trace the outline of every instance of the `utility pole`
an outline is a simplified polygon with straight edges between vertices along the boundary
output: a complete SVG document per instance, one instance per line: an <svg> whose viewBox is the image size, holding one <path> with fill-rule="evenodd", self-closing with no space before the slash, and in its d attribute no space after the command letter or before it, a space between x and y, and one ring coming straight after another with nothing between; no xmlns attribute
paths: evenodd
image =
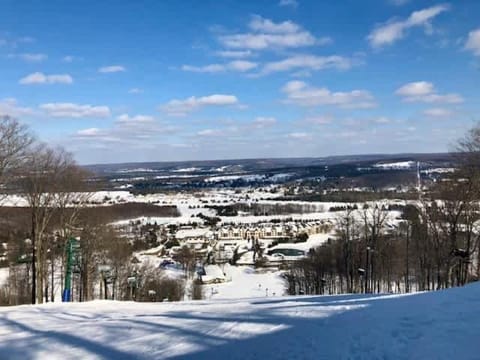
<svg viewBox="0 0 480 360"><path fill-rule="evenodd" d="M421 200L421 180L420 167L420 163L421 162L417 161L417 189L419 200Z"/></svg>
<svg viewBox="0 0 480 360"><path fill-rule="evenodd" d="M410 291L409 272L409 252L410 232L410 226L407 220L407 227L406 232L407 230L406 237L406 272L405 289L406 293L409 293Z"/></svg>

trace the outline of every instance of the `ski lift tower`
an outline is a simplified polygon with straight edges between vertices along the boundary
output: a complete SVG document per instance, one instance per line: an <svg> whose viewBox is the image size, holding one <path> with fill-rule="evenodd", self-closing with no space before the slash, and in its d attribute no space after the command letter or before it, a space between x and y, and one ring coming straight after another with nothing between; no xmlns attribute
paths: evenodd
<svg viewBox="0 0 480 360"><path fill-rule="evenodd" d="M67 242L67 246L66 250L67 254L67 260L65 278L65 283L64 288L62 294L62 302L71 302L72 282L72 276L74 268L76 264L76 260L78 259L78 255L80 246L80 243L78 239L71 237Z"/></svg>

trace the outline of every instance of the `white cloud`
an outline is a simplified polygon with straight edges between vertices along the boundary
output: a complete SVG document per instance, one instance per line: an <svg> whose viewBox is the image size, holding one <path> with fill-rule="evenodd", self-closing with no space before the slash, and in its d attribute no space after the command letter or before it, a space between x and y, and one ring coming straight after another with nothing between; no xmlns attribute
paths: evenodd
<svg viewBox="0 0 480 360"><path fill-rule="evenodd" d="M266 63L260 74L265 74L288 71L297 69L320 70L330 68L334 68L344 70L349 69L353 64L350 59L340 56L333 55L333 56L300 55L299 55L295 55L283 60Z"/></svg>
<svg viewBox="0 0 480 360"><path fill-rule="evenodd" d="M210 106L218 106L233 105L238 104L238 100L236 96L232 95L218 94L214 94L209 96L197 97L193 96L186 99L181 100L175 99L170 101L162 106L161 105L161 109L170 115L175 116L184 116L189 113L203 107Z"/></svg>
<svg viewBox="0 0 480 360"><path fill-rule="evenodd" d="M98 128L86 128L88 129L84 129L77 131L76 135L84 137L92 137L97 136L100 134L101 130Z"/></svg>
<svg viewBox="0 0 480 360"><path fill-rule="evenodd" d="M23 78L19 80L19 84L25 85L36 84L54 84L58 83L63 84L69 84L73 83L73 78L68 74L58 74L46 75L40 72L36 72L31 74L30 74Z"/></svg>
<svg viewBox="0 0 480 360"><path fill-rule="evenodd" d="M384 116L376 118L373 121L374 123L379 124L388 124L392 122L391 119L388 118Z"/></svg>
<svg viewBox="0 0 480 360"><path fill-rule="evenodd" d="M135 115L123 114L116 117L115 122L109 127L101 129L97 128L89 128L77 131L73 136L73 140L86 141L95 141L95 145L107 146L105 143L117 143L123 146L135 146L136 149L140 146L152 146L157 141L159 136L169 134L177 130L176 127L166 125L162 126L156 122L153 116L147 115Z"/></svg>
<svg viewBox="0 0 480 360"><path fill-rule="evenodd" d="M278 4L280 6L288 6L296 8L299 4L297 0L280 0Z"/></svg>
<svg viewBox="0 0 480 360"><path fill-rule="evenodd" d="M185 71L203 73L217 73L229 71L245 72L255 68L259 65L254 62L243 60L235 60L225 64L211 64L203 66L199 66L183 65L181 70Z"/></svg>
<svg viewBox="0 0 480 360"><path fill-rule="evenodd" d="M222 51L217 51L216 54L217 55L221 57L228 58L242 58L249 57L253 55L252 51L248 50L224 50Z"/></svg>
<svg viewBox="0 0 480 360"><path fill-rule="evenodd" d="M275 125L277 122L277 120L273 117L257 117L253 122L252 124L254 128L261 129Z"/></svg>
<svg viewBox="0 0 480 360"><path fill-rule="evenodd" d="M460 103L464 101L460 95L453 93L441 95L437 93L435 88L433 84L429 82L423 81L415 82L408 83L396 90L395 94L403 98L402 100L408 102L442 103Z"/></svg>
<svg viewBox="0 0 480 360"><path fill-rule="evenodd" d="M61 60L66 63L71 63L75 61L83 60L83 58L77 56L69 55L65 55Z"/></svg>
<svg viewBox="0 0 480 360"><path fill-rule="evenodd" d="M296 33L301 31L301 27L291 21L285 21L280 23L276 23L269 19L267 19L257 15L253 15L251 20L249 24L249 28L254 31L260 32L271 33L278 33L282 34L289 33Z"/></svg>
<svg viewBox="0 0 480 360"><path fill-rule="evenodd" d="M402 6L408 3L409 2L411 1L409 0L389 0L390 3L396 6Z"/></svg>
<svg viewBox="0 0 480 360"><path fill-rule="evenodd" d="M131 88L128 92L128 93L133 94L138 94L143 93L143 89L137 88Z"/></svg>
<svg viewBox="0 0 480 360"><path fill-rule="evenodd" d="M26 36L22 37L13 37L8 34L9 33L3 34L1 34L5 37L1 38L0 39L0 46L4 46L7 45L12 48L17 48L19 44L24 43L31 43L35 41L35 39L31 37Z"/></svg>
<svg viewBox="0 0 480 360"><path fill-rule="evenodd" d="M71 103L48 103L40 105L40 109L44 110L48 116L57 117L84 118L90 117L97 118L104 118L110 116L110 110L108 106L102 106L82 105Z"/></svg>
<svg viewBox="0 0 480 360"><path fill-rule="evenodd" d="M358 138L360 134L356 131L344 131L337 134L336 135L343 138Z"/></svg>
<svg viewBox="0 0 480 360"><path fill-rule="evenodd" d="M250 32L246 33L240 33L220 36L219 41L228 48L246 50L263 50L271 48L295 48L316 45L323 45L332 41L326 37L318 39L309 32L303 29L297 24L291 21L287 21L276 23L271 20L255 15L249 23Z"/></svg>
<svg viewBox="0 0 480 360"><path fill-rule="evenodd" d="M36 62L41 62L47 59L49 57L45 54L39 53L24 53L20 54L9 54L8 57L11 58L15 59L16 58L24 61L33 63Z"/></svg>
<svg viewBox="0 0 480 360"><path fill-rule="evenodd" d="M197 134L199 136L219 136L223 135L223 132L221 130L215 129L206 129L204 130L198 131Z"/></svg>
<svg viewBox="0 0 480 360"><path fill-rule="evenodd" d="M410 13L412 14L407 19L403 20L389 20L388 22L378 26L369 34L367 38L371 46L375 48L393 44L396 41L401 39L405 36L405 32L409 29L415 27L423 26L428 33L431 29L431 20L443 12L447 11L449 8L449 4L441 4L431 7Z"/></svg>
<svg viewBox="0 0 480 360"><path fill-rule="evenodd" d="M109 66L105 66L98 69L98 72L103 73L108 73L125 72L126 70L126 68L124 66L120 65L111 65Z"/></svg>
<svg viewBox="0 0 480 360"><path fill-rule="evenodd" d="M452 115L452 111L448 109L440 108L432 108L428 109L425 109L423 113L428 116L435 117L448 117Z"/></svg>
<svg viewBox="0 0 480 360"><path fill-rule="evenodd" d="M313 125L326 125L332 123L333 119L333 116L329 115L324 115L326 116L314 116L308 117L305 119L305 123L306 122Z"/></svg>
<svg viewBox="0 0 480 360"><path fill-rule="evenodd" d="M465 45L465 49L472 51L476 56L480 56L480 28L469 32L469 34Z"/></svg>
<svg viewBox="0 0 480 360"><path fill-rule="evenodd" d="M217 73L226 71L226 69L225 65L221 64L211 64L203 66L182 65L181 69L184 71L192 72L205 73Z"/></svg>
<svg viewBox="0 0 480 360"><path fill-rule="evenodd" d="M133 124L150 123L154 121L154 117L149 115L139 115L131 116L127 114L122 114L116 117L116 119L119 124L129 125Z"/></svg>
<svg viewBox="0 0 480 360"><path fill-rule="evenodd" d="M107 143L111 144L114 143L122 143L122 146L126 144L128 140L126 139L122 139L116 134L112 134L112 129L102 129L93 127L79 130L73 134L73 139L81 141L83 145L86 141L91 147L91 143L93 140L95 148L108 148L109 145L104 144Z"/></svg>
<svg viewBox="0 0 480 360"><path fill-rule="evenodd" d="M235 71L243 72L248 71L257 67L258 65L257 63L249 61L241 60L237 60L233 61L228 64L228 68Z"/></svg>
<svg viewBox="0 0 480 360"><path fill-rule="evenodd" d="M316 40L310 33L304 32L299 33L287 34L240 34L223 36L221 40L225 46L233 48L244 48L260 50L272 47L287 48L291 47L292 48L314 45Z"/></svg>
<svg viewBox="0 0 480 360"><path fill-rule="evenodd" d="M305 82L299 81L290 81L281 89L287 96L286 102L304 106L332 105L350 109L357 108L372 108L377 105L372 95L367 90L355 90L348 92L332 92L326 88L319 88L308 86Z"/></svg>
<svg viewBox="0 0 480 360"><path fill-rule="evenodd" d="M396 90L396 94L402 96L407 97L411 97L424 96L430 94L434 92L434 86L432 83L424 81L417 82L412 82L405 85Z"/></svg>
<svg viewBox="0 0 480 360"><path fill-rule="evenodd" d="M305 132L294 132L287 134L287 138L288 137L292 139L301 140L306 140L311 139L311 135Z"/></svg>
<svg viewBox="0 0 480 360"><path fill-rule="evenodd" d="M33 110L31 108L19 106L17 100L13 98L3 98L5 99L0 99L0 116L20 117L33 114Z"/></svg>

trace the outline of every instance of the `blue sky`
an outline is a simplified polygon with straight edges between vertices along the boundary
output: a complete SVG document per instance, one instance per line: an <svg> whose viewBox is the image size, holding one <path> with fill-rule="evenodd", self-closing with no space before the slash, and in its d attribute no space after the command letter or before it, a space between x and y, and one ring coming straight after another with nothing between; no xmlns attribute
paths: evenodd
<svg viewBox="0 0 480 360"><path fill-rule="evenodd" d="M316 157L344 154L448 151L456 139L479 120L480 68L480 2L463 0L452 2L402 0L336 1L280 0L247 1L219 0L191 1L36 1L0 0L0 115L11 115L28 124L40 139L67 148L82 163L308 156Z"/></svg>

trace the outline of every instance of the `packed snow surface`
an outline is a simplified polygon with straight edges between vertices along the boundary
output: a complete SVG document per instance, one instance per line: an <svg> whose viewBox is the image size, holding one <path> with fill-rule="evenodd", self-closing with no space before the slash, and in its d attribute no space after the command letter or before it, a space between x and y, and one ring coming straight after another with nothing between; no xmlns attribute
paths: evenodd
<svg viewBox="0 0 480 360"><path fill-rule="evenodd" d="M390 295L379 296L349 295L339 296L267 297L260 299L217 300L177 303L142 303L101 301L67 304L48 304L40 306L23 306L0 309L0 358L6 359L243 359L479 359L478 342L480 331L480 283L460 288L406 296Z"/></svg>

